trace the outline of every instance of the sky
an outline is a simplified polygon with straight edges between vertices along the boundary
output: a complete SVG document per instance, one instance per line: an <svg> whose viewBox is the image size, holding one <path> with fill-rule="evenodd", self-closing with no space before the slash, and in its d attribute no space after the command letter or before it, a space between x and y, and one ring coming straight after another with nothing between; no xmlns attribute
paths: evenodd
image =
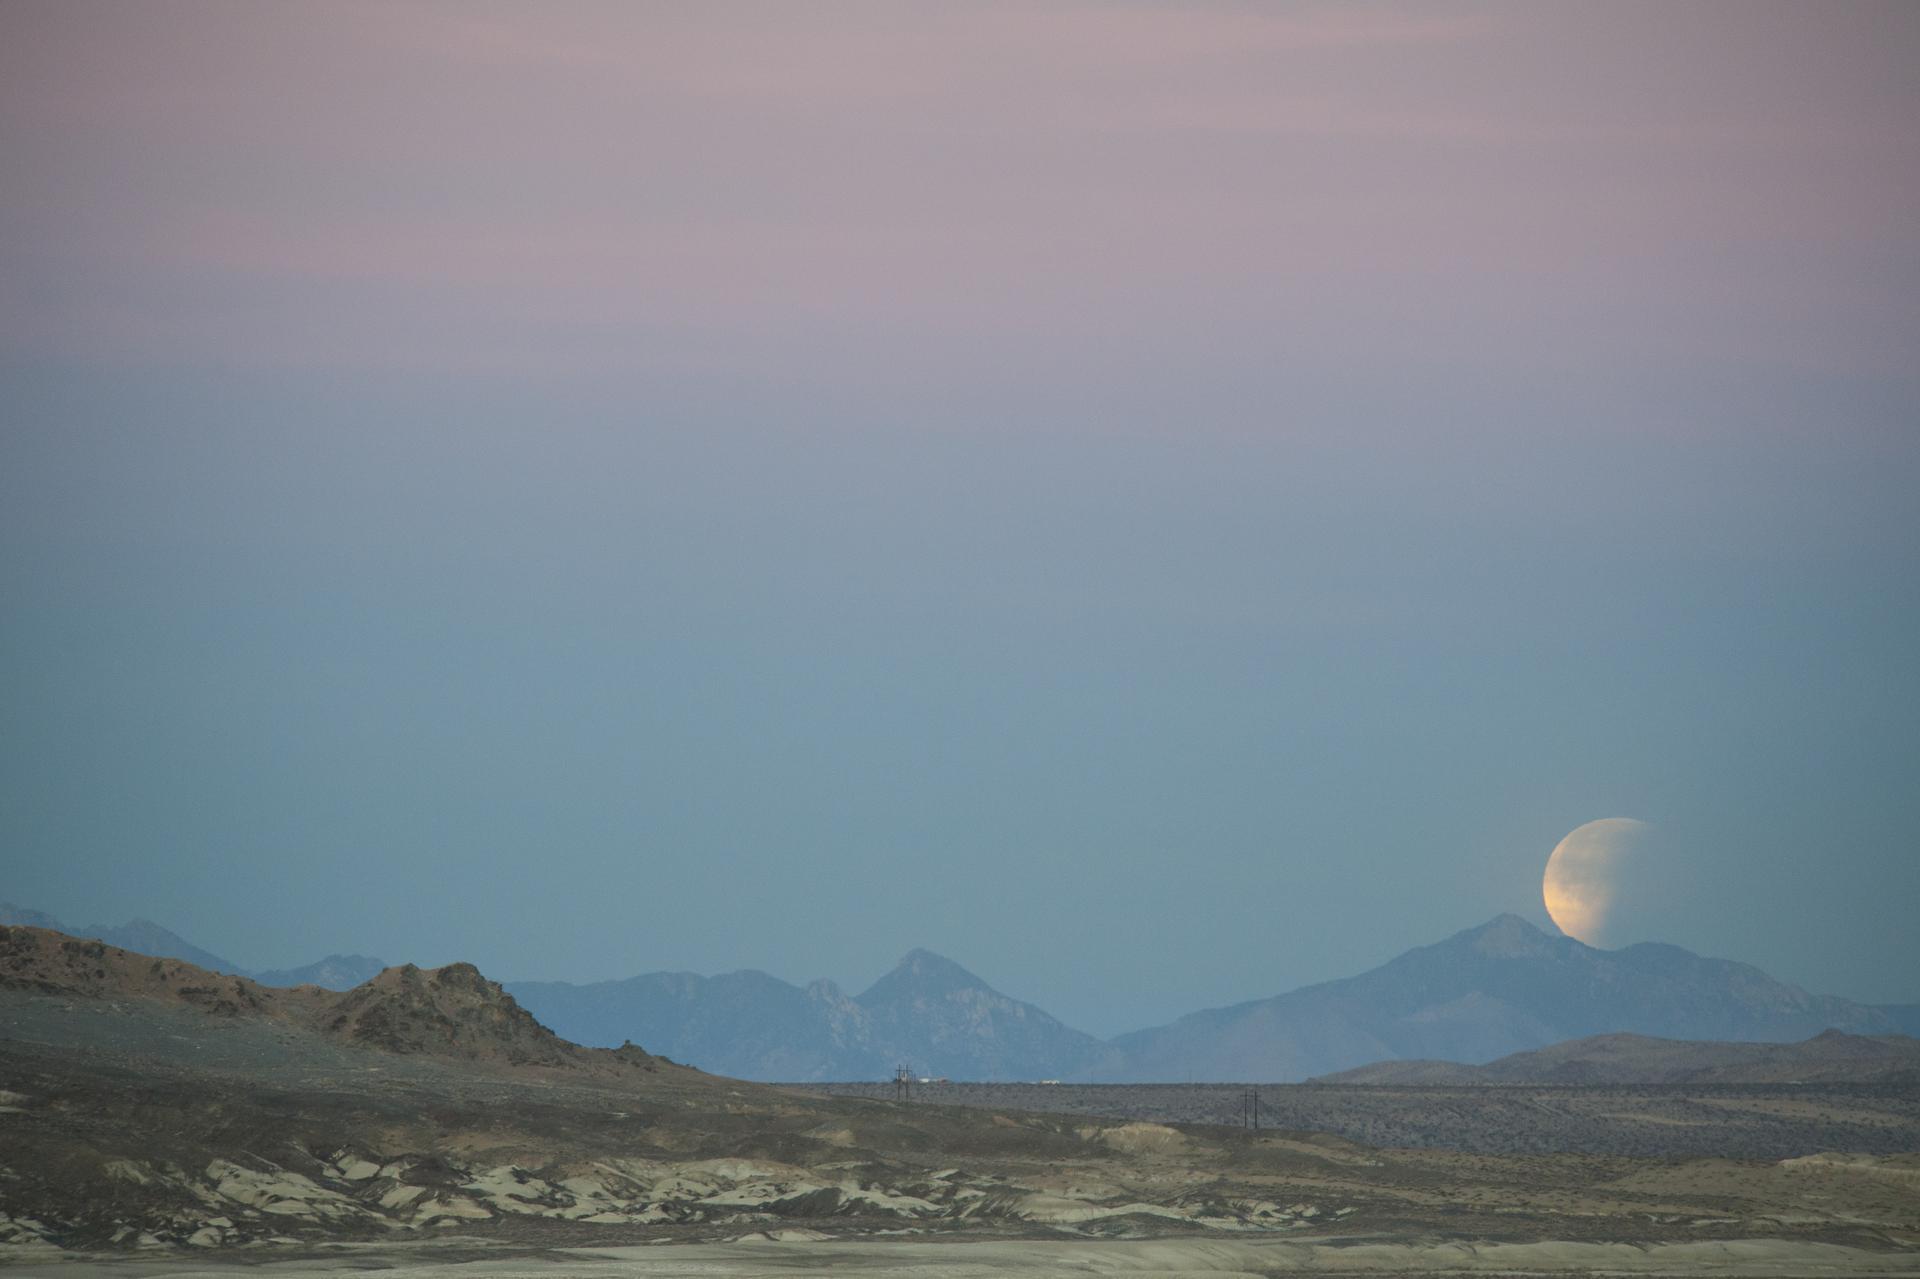
<svg viewBox="0 0 1920 1279"><path fill-rule="evenodd" d="M1920 1001L1920 77L1920 8L1902 4L725 3L120 3L8 0L0 38L0 897L79 923L150 917L249 968L357 951L524 981L749 968L863 988L912 946L930 947L1078 1027L1106 1035L1356 972L1509 910L1541 923L1545 859L1571 829L1610 816L1650 823L1678 884L1668 940L1856 1000Z"/></svg>

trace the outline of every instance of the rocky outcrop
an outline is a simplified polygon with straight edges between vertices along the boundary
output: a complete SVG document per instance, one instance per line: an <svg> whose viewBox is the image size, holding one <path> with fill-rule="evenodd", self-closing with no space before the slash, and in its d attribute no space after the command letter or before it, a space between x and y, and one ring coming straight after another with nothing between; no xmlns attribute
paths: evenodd
<svg viewBox="0 0 1920 1279"><path fill-rule="evenodd" d="M409 964L389 969L332 1001L323 1025L328 1034L356 1044L402 1054L421 1053L478 1060L500 1060L511 1064L574 1065L582 1056L581 1048L564 1040L536 1020L496 983L487 979L472 964L459 963L428 971Z"/></svg>
<svg viewBox="0 0 1920 1279"><path fill-rule="evenodd" d="M429 970L407 965L386 970L351 990L336 993L311 985L287 989L268 987L243 977L214 973L174 959L151 956L42 928L0 925L0 988L86 999L148 1001L189 1006L217 1016L255 1016L288 1022L354 1045L400 1054L417 1054L507 1065L612 1071L655 1068L656 1058L628 1042L617 1052L585 1048L567 1041L544 1026L499 985L465 962Z"/></svg>

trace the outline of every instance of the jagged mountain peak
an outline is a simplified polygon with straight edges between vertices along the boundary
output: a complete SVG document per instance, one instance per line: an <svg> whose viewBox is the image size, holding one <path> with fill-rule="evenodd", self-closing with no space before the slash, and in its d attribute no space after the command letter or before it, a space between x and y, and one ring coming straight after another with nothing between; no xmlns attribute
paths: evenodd
<svg viewBox="0 0 1920 1279"><path fill-rule="evenodd" d="M955 961L925 948L914 948L902 957L895 968L910 970L920 975L951 975L978 982L978 978Z"/></svg>
<svg viewBox="0 0 1920 1279"><path fill-rule="evenodd" d="M264 971L253 974L256 980L266 986L287 987L311 984L342 992L366 981L390 966L378 958L359 954L334 954L300 968Z"/></svg>
<svg viewBox="0 0 1920 1279"><path fill-rule="evenodd" d="M954 961L923 948L915 948L907 953L895 966L858 997L856 1002L868 1007L904 998L941 998L963 990L978 990L995 997L1000 994L978 977Z"/></svg>
<svg viewBox="0 0 1920 1279"><path fill-rule="evenodd" d="M1527 958L1553 952L1566 939L1553 937L1522 917L1512 913L1502 913L1485 923L1457 934L1442 945L1465 944L1479 954L1495 958Z"/></svg>
<svg viewBox="0 0 1920 1279"><path fill-rule="evenodd" d="M1543 937L1548 935L1541 929L1515 912L1502 912L1481 925L1465 930L1463 935L1472 935L1476 936L1492 934Z"/></svg>

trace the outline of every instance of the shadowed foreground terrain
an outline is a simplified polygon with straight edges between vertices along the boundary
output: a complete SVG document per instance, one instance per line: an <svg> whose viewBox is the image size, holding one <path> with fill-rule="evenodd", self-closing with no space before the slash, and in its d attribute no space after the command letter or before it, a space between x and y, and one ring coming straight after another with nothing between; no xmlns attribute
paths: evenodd
<svg viewBox="0 0 1920 1279"><path fill-rule="evenodd" d="M67 1275L286 1274L397 1267L397 1273L580 1274L989 1273L1447 1271L1788 1274L1920 1273L1920 1158L1805 1149L1788 1158L1654 1158L1557 1152L1518 1156L1445 1149L1380 1149L1335 1136L976 1106L815 1095L707 1076L634 1050L590 1053L556 1041L472 969L393 970L345 995L294 990L285 1006L190 968L26 928L0 936L0 1258ZM1888 1115L1911 1131L1911 1108Z"/></svg>

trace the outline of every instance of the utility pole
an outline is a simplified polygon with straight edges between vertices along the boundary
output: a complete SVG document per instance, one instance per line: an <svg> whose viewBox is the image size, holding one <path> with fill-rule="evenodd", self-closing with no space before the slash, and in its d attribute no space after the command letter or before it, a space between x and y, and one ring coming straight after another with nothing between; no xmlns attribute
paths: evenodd
<svg viewBox="0 0 1920 1279"><path fill-rule="evenodd" d="M894 1100L900 1102L910 1102L912 1076L908 1066L903 1064L897 1067L893 1082L894 1086Z"/></svg>

